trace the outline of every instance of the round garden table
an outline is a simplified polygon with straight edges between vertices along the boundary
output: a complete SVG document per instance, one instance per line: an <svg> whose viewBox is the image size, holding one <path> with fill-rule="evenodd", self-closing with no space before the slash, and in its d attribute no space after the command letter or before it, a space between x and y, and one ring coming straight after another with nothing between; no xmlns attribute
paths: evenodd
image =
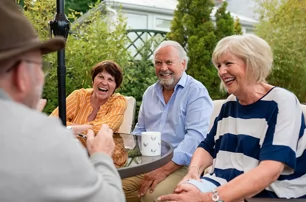
<svg viewBox="0 0 306 202"><path fill-rule="evenodd" d="M128 161L132 161L128 166L119 168L117 169L121 178L125 178L130 177L141 174L146 173L161 167L166 164L172 159L173 153L173 148L169 143L162 141L161 144L161 155L157 156L144 156L142 155L134 157Z"/></svg>

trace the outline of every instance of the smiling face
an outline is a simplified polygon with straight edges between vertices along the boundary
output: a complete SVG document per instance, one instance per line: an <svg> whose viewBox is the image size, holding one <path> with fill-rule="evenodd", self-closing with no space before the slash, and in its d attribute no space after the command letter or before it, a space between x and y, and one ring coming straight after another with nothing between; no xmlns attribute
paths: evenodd
<svg viewBox="0 0 306 202"><path fill-rule="evenodd" d="M156 75L158 78L161 84L167 89L174 89L175 86L181 77L185 69L186 61L181 59L180 60L178 52L174 47L170 46L166 46L161 48L156 52L154 62Z"/></svg>
<svg viewBox="0 0 306 202"><path fill-rule="evenodd" d="M240 58L228 52L222 54L218 61L216 62L216 66L218 70L218 74L222 82L228 93L233 94L238 97L250 83L247 78L246 67L246 65L244 61Z"/></svg>
<svg viewBox="0 0 306 202"><path fill-rule="evenodd" d="M96 75L94 78L93 83L93 91L94 97L98 99L102 102L106 102L111 96L114 92L116 88L116 85L115 78L106 71L104 70Z"/></svg>

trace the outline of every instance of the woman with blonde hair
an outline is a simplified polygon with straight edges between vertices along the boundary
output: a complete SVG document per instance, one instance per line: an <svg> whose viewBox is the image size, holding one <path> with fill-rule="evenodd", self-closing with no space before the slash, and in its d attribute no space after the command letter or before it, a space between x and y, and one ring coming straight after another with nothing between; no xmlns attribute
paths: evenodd
<svg viewBox="0 0 306 202"><path fill-rule="evenodd" d="M254 197L275 198L306 198L306 150L305 120L299 101L294 94L285 89L268 84L265 80L271 71L273 59L271 48L266 41L254 35L236 35L226 37L219 41L212 55L212 61L217 69L222 85L230 95L223 104L219 114L215 119L212 128L204 141L202 141L194 153L190 164L188 173L178 185L173 194L159 197L159 201L201 201L205 202L218 201L242 201L246 198ZM210 173L201 176L202 171L212 165Z"/></svg>

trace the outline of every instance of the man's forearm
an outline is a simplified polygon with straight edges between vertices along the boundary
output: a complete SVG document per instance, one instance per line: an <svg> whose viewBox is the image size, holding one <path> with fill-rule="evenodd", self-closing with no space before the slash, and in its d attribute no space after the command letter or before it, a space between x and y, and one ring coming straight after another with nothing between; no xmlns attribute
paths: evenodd
<svg viewBox="0 0 306 202"><path fill-rule="evenodd" d="M169 162L165 165L160 168L162 171L163 169L164 174L165 172L167 176L174 172L178 169L182 167L182 165L179 165L175 163L172 161Z"/></svg>

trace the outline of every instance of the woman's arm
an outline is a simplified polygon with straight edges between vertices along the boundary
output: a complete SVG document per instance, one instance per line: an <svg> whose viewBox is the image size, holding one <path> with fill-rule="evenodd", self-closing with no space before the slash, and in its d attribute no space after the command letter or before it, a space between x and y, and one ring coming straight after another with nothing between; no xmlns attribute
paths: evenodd
<svg viewBox="0 0 306 202"><path fill-rule="evenodd" d="M192 157L191 162L189 167L191 168L192 166L198 168L198 173L200 174L204 172L204 170L213 164L213 158L215 151L215 142L214 137L215 137L218 124L218 118L219 117L215 118L214 123L210 131L207 135L205 139L200 143L198 147L195 151Z"/></svg>
<svg viewBox="0 0 306 202"><path fill-rule="evenodd" d="M261 162L257 167L239 176L232 180L228 183L221 186L217 188L220 198L224 201L234 202L235 201L243 201L243 199L252 197L262 191L272 183L277 180L284 168L284 164L276 161L267 160ZM212 194L208 193L210 196L211 199Z"/></svg>
<svg viewBox="0 0 306 202"><path fill-rule="evenodd" d="M207 151L200 147L198 147L195 151L192 157L191 162L189 166L190 170L193 167L197 168L199 174L203 173L205 169L212 165L213 161L213 159L212 157Z"/></svg>
<svg viewBox="0 0 306 202"><path fill-rule="evenodd" d="M105 115L102 118L98 117L93 121L86 123L93 125L93 130L95 133L96 134L100 129L102 125L103 124L107 124L114 132L118 130L120 127L123 121L124 115L125 109L126 111L127 104L126 100L124 96L121 96L115 99L110 107L109 112Z"/></svg>

